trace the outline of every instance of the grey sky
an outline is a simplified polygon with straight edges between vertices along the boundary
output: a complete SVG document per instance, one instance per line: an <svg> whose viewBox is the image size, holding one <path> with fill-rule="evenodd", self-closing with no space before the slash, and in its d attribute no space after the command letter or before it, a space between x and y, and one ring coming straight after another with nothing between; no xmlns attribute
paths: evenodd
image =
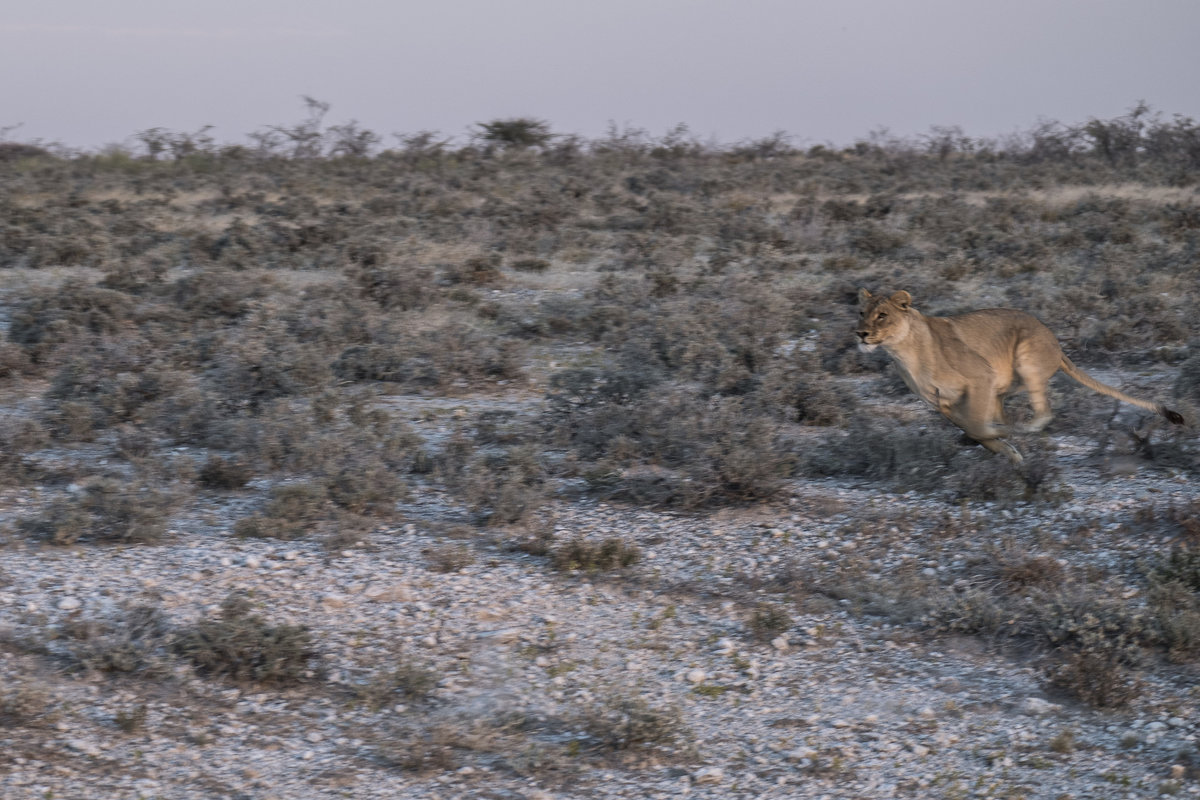
<svg viewBox="0 0 1200 800"><path fill-rule="evenodd" d="M329 122L357 121L383 134L433 129L461 137L471 123L504 117L536 115L557 131L599 136L611 121L661 134L682 121L698 136L728 142L786 130L801 143L847 143L881 126L905 136L925 132L932 125L961 125L970 136L994 136L1029 127L1042 117L1072 122L1116 116L1143 98L1159 111L1200 117L1200 3L1195 0L649 0L339 0L210 0L187 3L168 0L54 0L6 4L0 10L0 126L25 123L9 136L91 147L122 140L137 131L157 126L184 131L212 123L219 141L237 141L266 124L292 123L302 118L301 94L332 103Z"/></svg>

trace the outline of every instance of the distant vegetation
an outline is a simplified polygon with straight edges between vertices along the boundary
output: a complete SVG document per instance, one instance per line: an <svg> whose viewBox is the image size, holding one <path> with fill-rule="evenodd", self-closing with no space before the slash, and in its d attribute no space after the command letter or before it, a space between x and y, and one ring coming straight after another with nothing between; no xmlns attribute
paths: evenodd
<svg viewBox="0 0 1200 800"><path fill-rule="evenodd" d="M1023 473L962 444L933 414L918 418L885 406L906 395L891 370L853 349L854 292L906 288L928 314L1003 304L1043 317L1081 365L1170 368L1171 383L1159 387L1194 422L1200 402L1200 124L1138 106L1122 117L1073 125L1049 122L1000 141L975 140L953 127L906 140L877 134L847 147L796 147L785 134L728 145L702 143L681 126L660 137L615 127L597 140L554 133L546 121L522 118L481 122L465 144L428 131L396 136L394 146L354 123L327 125L328 105L308 98L304 120L255 131L245 144L218 143L209 133L147 129L126 146L79 153L39 143L0 142L1 381L8 400L0 421L0 482L9 487L46 487L48 500L9 531L55 544L154 543L170 539L166 516L202 497L242 497L232 536L322 539L332 548L350 547L417 490L440 490L482 526L533 526L547 503L577 495L684 510L769 499L796 476L840 476L956 501L1055 502L1064 497L1052 449L1037 445ZM178 637L175 651L211 673L249 680L294 680L308 671L305 635L231 612ZM1194 433L1147 429L1141 417L1063 384L1055 390L1071 394L1050 432L1086 435L1099 454L1134 456L1144 469L1177 470L1194 481L1200 465ZM996 615L1020 620L1040 644L1074 643L1054 680L1069 689L1087 685L1091 657L1122 669L1129 654L1096 630L1049 622L1012 598L971 595L951 627L990 632ZM1173 574L1156 582L1158 621L1140 622L1130 647L1157 643L1182 659L1196 653L1196 587ZM595 543L534 534L517 547L561 571L617 571L637 563L640 550L617 539ZM264 636L288 651L283 671L229 666ZM448 573L471 564L470 549L452 544L431 554L431 564ZM754 630L767 640L789 623L765 605ZM446 410L398 411L397 398L445 398ZM1039 574L1050 568L1031 562L1000 566ZM1189 612L1174 628L1167 618L1171 603ZM1190 555L1170 567L1192 581ZM466 396L485 410L450 412ZM1096 702L1123 700L1119 681Z"/></svg>

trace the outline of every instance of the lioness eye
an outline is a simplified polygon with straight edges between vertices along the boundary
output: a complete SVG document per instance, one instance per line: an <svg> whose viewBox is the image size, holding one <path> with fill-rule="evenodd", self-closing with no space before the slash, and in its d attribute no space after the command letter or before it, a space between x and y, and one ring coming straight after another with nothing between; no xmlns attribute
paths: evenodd
<svg viewBox="0 0 1200 800"><path fill-rule="evenodd" d="M879 319L883 319L887 317L887 316L886 312L880 312L877 318Z"/></svg>

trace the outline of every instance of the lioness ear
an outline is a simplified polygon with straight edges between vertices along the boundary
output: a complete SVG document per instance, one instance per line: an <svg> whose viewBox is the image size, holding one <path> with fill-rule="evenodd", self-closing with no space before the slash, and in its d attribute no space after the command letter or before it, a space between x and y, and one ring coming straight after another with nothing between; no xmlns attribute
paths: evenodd
<svg viewBox="0 0 1200 800"><path fill-rule="evenodd" d="M866 305L867 303L872 297L871 293L865 288L860 288L858 292L858 300L861 305Z"/></svg>
<svg viewBox="0 0 1200 800"><path fill-rule="evenodd" d="M902 310L906 310L908 309L912 299L910 293L904 290L900 290L895 293L889 298L891 302L897 306Z"/></svg>

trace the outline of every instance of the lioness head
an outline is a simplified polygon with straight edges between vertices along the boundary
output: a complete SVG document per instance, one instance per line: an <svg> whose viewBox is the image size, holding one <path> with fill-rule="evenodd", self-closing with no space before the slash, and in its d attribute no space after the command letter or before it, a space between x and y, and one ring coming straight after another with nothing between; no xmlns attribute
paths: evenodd
<svg viewBox="0 0 1200 800"><path fill-rule="evenodd" d="M867 289L859 289L860 317L856 333L859 338L859 349L865 352L870 352L880 345L902 341L909 334L911 295L906 291L901 290L888 297L872 295Z"/></svg>

